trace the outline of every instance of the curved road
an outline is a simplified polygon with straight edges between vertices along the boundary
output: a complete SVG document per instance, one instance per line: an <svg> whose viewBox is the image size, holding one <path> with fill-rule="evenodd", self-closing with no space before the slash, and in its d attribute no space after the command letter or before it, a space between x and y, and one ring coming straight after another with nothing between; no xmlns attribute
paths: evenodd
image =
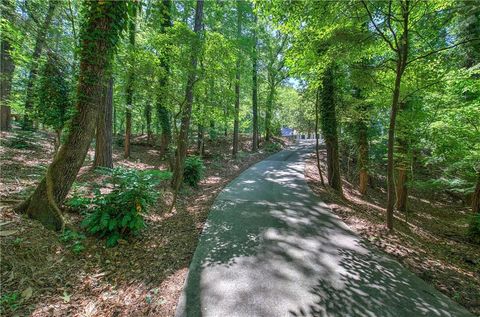
<svg viewBox="0 0 480 317"><path fill-rule="evenodd" d="M176 312L176 317L221 317L354 316L408 317L425 316L474 316L404 268L399 263L380 252L360 238L326 208L324 204L310 190L304 179L304 156L312 151L307 142L273 155L245 171L222 191L214 203L190 266L188 278Z"/></svg>

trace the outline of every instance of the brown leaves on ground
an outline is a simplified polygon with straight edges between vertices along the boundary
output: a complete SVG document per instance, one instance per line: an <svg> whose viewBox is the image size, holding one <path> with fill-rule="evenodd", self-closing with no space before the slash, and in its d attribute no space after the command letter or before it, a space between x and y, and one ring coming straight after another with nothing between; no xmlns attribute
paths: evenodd
<svg viewBox="0 0 480 317"><path fill-rule="evenodd" d="M2 176L0 193L3 206L0 215L0 230L16 232L1 237L2 254L0 276L2 283L2 316L173 316L186 277L188 265L195 250L199 234L207 217L209 208L222 188L247 167L269 155L265 152L249 153L249 140L244 138L242 142L243 150L235 160L230 157L230 140L220 139L217 143L206 143L206 170L205 177L196 189L186 187L182 192L172 213L167 213L172 194L165 183L162 189L162 197L146 218L147 227L139 236L124 240L115 248L106 248L104 241L88 235L81 242L85 250L75 253L69 243L61 242L59 233L46 230L40 223L14 213L9 207L24 196L26 191L37 183L44 172L44 168L53 156L52 136L45 134L34 133L36 147L17 149L4 144L0 147L2 158ZM166 169L166 163L160 159L160 153L153 147L133 144L131 159L123 159L122 148L114 148L114 165L142 169L153 168ZM99 176L90 169L94 153L90 151L79 176L79 181L89 185L99 181ZM66 213L67 222L76 230L82 231L79 227L81 216L74 213ZM2 133L2 139L14 138L14 133Z"/></svg>
<svg viewBox="0 0 480 317"><path fill-rule="evenodd" d="M383 187L368 188L367 195L363 197L358 191L358 185L343 179L343 185L344 197L339 197L331 188L323 188L320 184L318 171L313 154L307 161L305 173L308 182L313 191L317 193L337 215L353 229L370 242L397 259L420 277L433 285L442 292L461 304L475 314L480 314L480 246L472 244L466 239L467 226L470 217L468 207L456 205L448 201L430 200L418 197L415 193L409 195L409 210L407 214L395 212L395 233L388 233L385 226L386 207L386 191Z"/></svg>

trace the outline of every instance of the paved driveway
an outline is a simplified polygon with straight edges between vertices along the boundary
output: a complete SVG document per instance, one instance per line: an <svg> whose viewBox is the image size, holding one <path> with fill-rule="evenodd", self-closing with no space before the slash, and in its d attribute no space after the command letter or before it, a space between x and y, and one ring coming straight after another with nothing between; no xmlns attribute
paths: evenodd
<svg viewBox="0 0 480 317"><path fill-rule="evenodd" d="M360 238L326 208L319 198L311 192L304 178L304 156L313 150L309 144L304 143L274 155L248 169L226 187L218 197L210 213L191 264L185 288L177 309L176 317L222 317L353 316L409 317L424 316L473 316L464 309L404 268L396 261L376 250Z"/></svg>

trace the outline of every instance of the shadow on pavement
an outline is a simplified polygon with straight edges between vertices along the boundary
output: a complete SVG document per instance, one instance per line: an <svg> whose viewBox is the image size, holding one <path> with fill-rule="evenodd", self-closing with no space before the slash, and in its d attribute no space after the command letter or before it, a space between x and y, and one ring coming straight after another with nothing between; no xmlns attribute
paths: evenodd
<svg viewBox="0 0 480 317"><path fill-rule="evenodd" d="M353 233L336 217L330 213L306 185L303 175L304 169L303 156L310 151L306 146L281 152L247 170L229 185L219 196L211 211L191 264L185 290L178 307L176 316L249 316L393 316L471 316L468 312L409 272L397 262L377 251Z"/></svg>

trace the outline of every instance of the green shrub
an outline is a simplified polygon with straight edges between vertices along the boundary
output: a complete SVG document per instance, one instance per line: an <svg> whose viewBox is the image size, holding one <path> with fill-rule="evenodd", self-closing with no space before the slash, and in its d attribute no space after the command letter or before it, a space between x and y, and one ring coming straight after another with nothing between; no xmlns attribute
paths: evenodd
<svg viewBox="0 0 480 317"><path fill-rule="evenodd" d="M281 150L282 148L282 147L279 143L273 142L269 142L265 144L265 147L264 147L267 152L277 152Z"/></svg>
<svg viewBox="0 0 480 317"><path fill-rule="evenodd" d="M473 215L469 226L468 235L471 241L476 242L474 243L480 244L480 213L476 213L478 214Z"/></svg>
<svg viewBox="0 0 480 317"><path fill-rule="evenodd" d="M154 170L141 171L119 168L113 169L100 169L100 171L108 176L104 183L104 189L110 189L108 193L102 194L100 188L94 188L94 197L83 201L87 214L81 225L90 233L95 234L106 239L107 246L113 246L117 244L118 240L131 234L136 234L145 226L143 216L147 212L148 208L156 202L158 195L158 191L155 187L159 182L170 178L171 173L169 172ZM76 203L80 203L79 199Z"/></svg>
<svg viewBox="0 0 480 317"><path fill-rule="evenodd" d="M205 167L203 161L200 157L196 156L190 156L185 159L184 175L184 182L193 187L196 187L203 176Z"/></svg>

